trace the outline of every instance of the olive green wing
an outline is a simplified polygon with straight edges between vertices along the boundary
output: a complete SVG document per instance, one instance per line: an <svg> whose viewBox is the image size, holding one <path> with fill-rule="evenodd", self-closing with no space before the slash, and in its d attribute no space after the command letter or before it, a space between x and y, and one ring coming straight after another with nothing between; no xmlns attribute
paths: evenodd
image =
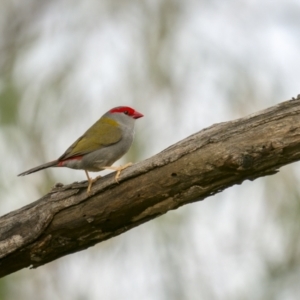
<svg viewBox="0 0 300 300"><path fill-rule="evenodd" d="M116 121L111 119L103 117L91 127L78 139L73 143L59 159L60 160L67 159L76 156L80 156L89 153L116 143L120 141L122 136L122 132Z"/></svg>

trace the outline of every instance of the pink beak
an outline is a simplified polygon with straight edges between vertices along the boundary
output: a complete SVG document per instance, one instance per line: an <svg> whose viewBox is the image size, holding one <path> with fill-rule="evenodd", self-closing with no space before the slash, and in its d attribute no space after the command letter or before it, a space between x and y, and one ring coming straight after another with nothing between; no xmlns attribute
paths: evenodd
<svg viewBox="0 0 300 300"><path fill-rule="evenodd" d="M144 115L136 111L135 111L133 115L131 116L135 119L137 119L143 117Z"/></svg>

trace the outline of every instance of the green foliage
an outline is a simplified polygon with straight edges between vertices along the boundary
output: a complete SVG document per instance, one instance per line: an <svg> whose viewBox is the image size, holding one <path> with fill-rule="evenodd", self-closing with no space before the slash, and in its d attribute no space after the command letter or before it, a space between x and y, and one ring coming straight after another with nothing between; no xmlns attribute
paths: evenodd
<svg viewBox="0 0 300 300"><path fill-rule="evenodd" d="M7 283L7 280L5 279L0 279L0 300L8 300L8 295L9 291Z"/></svg>
<svg viewBox="0 0 300 300"><path fill-rule="evenodd" d="M17 123L18 113L18 108L20 97L18 92L12 81L8 80L9 81L4 81L0 87L0 123L5 126L7 126L12 125Z"/></svg>

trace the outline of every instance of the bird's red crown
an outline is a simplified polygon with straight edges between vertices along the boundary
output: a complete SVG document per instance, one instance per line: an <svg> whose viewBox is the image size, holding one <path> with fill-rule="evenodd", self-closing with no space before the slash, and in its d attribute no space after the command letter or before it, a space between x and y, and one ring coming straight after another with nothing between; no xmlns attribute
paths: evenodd
<svg viewBox="0 0 300 300"><path fill-rule="evenodd" d="M143 114L140 113L136 111L132 108L127 106L119 106L121 107L116 107L110 110L110 113L123 113L135 119L137 119L143 117Z"/></svg>

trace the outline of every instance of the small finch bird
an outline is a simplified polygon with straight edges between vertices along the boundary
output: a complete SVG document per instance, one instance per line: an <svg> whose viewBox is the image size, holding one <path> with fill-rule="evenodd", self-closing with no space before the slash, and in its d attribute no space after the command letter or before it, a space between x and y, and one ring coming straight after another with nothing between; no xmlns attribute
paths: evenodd
<svg viewBox="0 0 300 300"><path fill-rule="evenodd" d="M22 176L51 167L67 167L73 169L77 169L84 170L86 174L89 183L87 191L89 193L93 184L98 178L91 179L87 171L97 172L106 169L111 169L117 171L115 178L117 182L121 171L133 164L131 162L119 167L115 167L111 166L114 162L123 156L129 149L133 141L135 120L144 116L132 108L123 106L113 108L106 113L80 137L56 160L41 165L19 174L18 176Z"/></svg>

